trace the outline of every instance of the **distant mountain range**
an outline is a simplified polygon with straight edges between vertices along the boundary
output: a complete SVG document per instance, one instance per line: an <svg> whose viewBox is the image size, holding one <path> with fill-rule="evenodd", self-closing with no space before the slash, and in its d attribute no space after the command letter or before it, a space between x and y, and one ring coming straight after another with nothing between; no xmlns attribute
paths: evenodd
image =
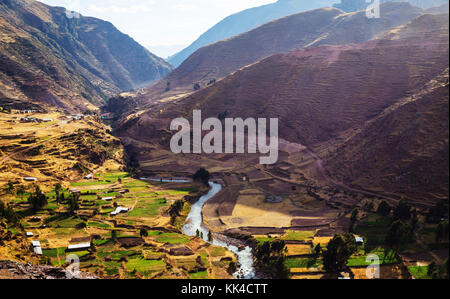
<svg viewBox="0 0 450 299"><path fill-rule="evenodd" d="M172 68L167 62L151 53L128 36L120 32L110 23L92 17L69 18L63 8L51 7L33 0L2 0L0 4L0 106L25 107L31 105L48 105L70 110L82 110L91 109L103 104L107 98L123 91L142 87L165 76Z"/></svg>
<svg viewBox="0 0 450 299"><path fill-rule="evenodd" d="M203 47L190 56L186 61L162 80L148 89L147 94L149 99L165 98L193 91L196 84L198 88L208 87L210 83L218 80L246 66L250 65L274 54L288 52L294 50L328 44L335 45L364 42L372 39L392 28L401 25L422 14L422 10L407 3L386 3L381 6L381 19L367 19L365 11L348 14L336 8L325 8L313 10L292 15L267 23L255 29L231 38Z"/></svg>
<svg viewBox="0 0 450 299"><path fill-rule="evenodd" d="M168 58L168 60L173 66L177 67L193 53L202 47L213 43L248 31L273 20L293 14L308 10L331 6L340 0L280 0L275 3L248 9L230 16L221 21L203 34L195 41L191 45L180 52Z"/></svg>
<svg viewBox="0 0 450 299"><path fill-rule="evenodd" d="M333 5L335 7L341 9L346 12L352 12L366 9L370 3L365 0L341 0L341 2ZM432 7L436 7L446 3L448 4L448 0L381 0L380 3L391 2L409 2L410 4L420 8L427 9Z"/></svg>

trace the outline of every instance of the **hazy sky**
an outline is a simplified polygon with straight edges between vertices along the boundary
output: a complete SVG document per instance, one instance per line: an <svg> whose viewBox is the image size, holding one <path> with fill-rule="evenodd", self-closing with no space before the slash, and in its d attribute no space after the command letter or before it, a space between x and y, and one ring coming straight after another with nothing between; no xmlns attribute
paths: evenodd
<svg viewBox="0 0 450 299"><path fill-rule="evenodd" d="M91 16L110 21L120 30L129 35L156 54L164 58L175 53L191 43L208 29L227 16L248 8L275 2L277 0L39 0L53 6L61 6L78 11L85 16Z"/></svg>

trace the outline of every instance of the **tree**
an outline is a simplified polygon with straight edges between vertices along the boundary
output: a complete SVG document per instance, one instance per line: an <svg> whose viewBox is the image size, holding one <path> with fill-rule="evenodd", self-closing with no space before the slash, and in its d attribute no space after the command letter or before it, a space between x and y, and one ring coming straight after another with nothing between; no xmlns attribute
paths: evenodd
<svg viewBox="0 0 450 299"><path fill-rule="evenodd" d="M5 205L3 201L0 200L0 219L6 219L6 222L11 223L16 226L19 222L19 217L11 206L7 205Z"/></svg>
<svg viewBox="0 0 450 299"><path fill-rule="evenodd" d="M35 192L29 196L28 201L30 203L32 211L38 211L43 209L48 203L47 197L43 193L38 185L35 188Z"/></svg>
<svg viewBox="0 0 450 299"><path fill-rule="evenodd" d="M211 243L213 242L213 236L211 231L209 231L208 234L208 242Z"/></svg>
<svg viewBox="0 0 450 299"><path fill-rule="evenodd" d="M398 253L399 249L402 244L406 244L412 242L413 238L412 228L410 224L401 220L397 220L391 224L386 237L386 243L390 249L397 253Z"/></svg>
<svg viewBox="0 0 450 299"><path fill-rule="evenodd" d="M117 241L117 232L116 230L112 230L111 233L111 240L115 242Z"/></svg>
<svg viewBox="0 0 450 299"><path fill-rule="evenodd" d="M390 213L392 209L390 205L389 205L385 200L381 202L378 208L377 213L383 216L388 216Z"/></svg>
<svg viewBox="0 0 450 299"><path fill-rule="evenodd" d="M59 183L55 184L55 187L54 187L56 195L59 195L63 189L61 184Z"/></svg>
<svg viewBox="0 0 450 299"><path fill-rule="evenodd" d="M143 237L148 237L148 232L145 228L141 228L140 231L140 236Z"/></svg>
<svg viewBox="0 0 450 299"><path fill-rule="evenodd" d="M14 192L14 185L10 180L6 186L5 185L4 191L9 194L13 194Z"/></svg>
<svg viewBox="0 0 450 299"><path fill-rule="evenodd" d="M181 212L184 206L184 201L180 200L177 200L170 206L169 211L168 211L171 218L171 222L172 226L174 224L177 217L180 216L180 212Z"/></svg>
<svg viewBox="0 0 450 299"><path fill-rule="evenodd" d="M352 212L351 219L350 219L353 224L357 221L358 221L358 217L359 211L358 209L354 209Z"/></svg>
<svg viewBox="0 0 450 299"><path fill-rule="evenodd" d="M201 87L199 83L195 83L197 84L194 84L194 90L197 91L201 89Z"/></svg>
<svg viewBox="0 0 450 299"><path fill-rule="evenodd" d="M319 257L322 251L322 248L320 244L317 244L315 248L314 247L314 251L316 258Z"/></svg>
<svg viewBox="0 0 450 299"><path fill-rule="evenodd" d="M411 211L411 207L405 202L404 198L402 198L399 203L394 209L393 216L394 214L394 220L401 220L405 221L410 220L412 215Z"/></svg>
<svg viewBox="0 0 450 299"><path fill-rule="evenodd" d="M371 200L370 202L366 202L363 208L364 211L368 212L372 212L374 209L374 204Z"/></svg>
<svg viewBox="0 0 450 299"><path fill-rule="evenodd" d="M265 272L272 275L276 279L284 279L289 278L290 272L286 265L286 258L284 254L284 250L286 246L285 241L281 240L275 240L273 241L269 241L262 244L257 245L254 256L256 265Z"/></svg>
<svg viewBox="0 0 450 299"><path fill-rule="evenodd" d="M20 197L21 199L22 201L24 196L26 192L26 191L24 187L25 186L19 185L16 189L16 195Z"/></svg>
<svg viewBox="0 0 450 299"><path fill-rule="evenodd" d="M436 229L436 242L438 243L444 240L448 240L449 238L449 221L442 221L444 222L440 222Z"/></svg>
<svg viewBox="0 0 450 299"><path fill-rule="evenodd" d="M79 206L78 202L79 198L79 194L71 194L68 199L68 209L69 213L73 213L78 210L79 210Z"/></svg>
<svg viewBox="0 0 450 299"><path fill-rule="evenodd" d="M326 250L323 251L323 261L325 270L329 273L336 274L341 272L347 268L347 263L350 257L357 251L357 247L355 237L351 234L342 235L337 233L329 243Z"/></svg>
<svg viewBox="0 0 450 299"><path fill-rule="evenodd" d="M201 167L193 176L193 180L197 182L201 182L206 185L208 186L210 178L210 174L206 169L202 168Z"/></svg>

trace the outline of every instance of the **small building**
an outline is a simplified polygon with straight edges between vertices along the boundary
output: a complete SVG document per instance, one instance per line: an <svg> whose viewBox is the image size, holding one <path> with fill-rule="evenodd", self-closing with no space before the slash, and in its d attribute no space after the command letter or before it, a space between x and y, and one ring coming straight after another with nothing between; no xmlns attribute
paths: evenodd
<svg viewBox="0 0 450 299"><path fill-rule="evenodd" d="M33 182L37 181L37 178L33 177L25 177L24 180L29 182Z"/></svg>
<svg viewBox="0 0 450 299"><path fill-rule="evenodd" d="M42 122L53 122L53 119L49 118L46 118L42 119Z"/></svg>
<svg viewBox="0 0 450 299"><path fill-rule="evenodd" d="M91 242L86 242L88 243L83 243L70 245L68 246L67 251L77 251L86 250L91 248Z"/></svg>
<svg viewBox="0 0 450 299"><path fill-rule="evenodd" d="M35 247L41 247L41 245L39 241L32 241L32 246Z"/></svg>
<svg viewBox="0 0 450 299"><path fill-rule="evenodd" d="M93 177L93 174L89 174L85 176L84 179L89 179L87 180L93 179L94 175Z"/></svg>
<svg viewBox="0 0 450 299"><path fill-rule="evenodd" d="M34 251L35 254L39 255L43 255L42 248L40 247L34 247L33 251Z"/></svg>
<svg viewBox="0 0 450 299"><path fill-rule="evenodd" d="M81 191L75 188L74 188L70 190L72 192L70 193L76 194L80 194L81 192Z"/></svg>
<svg viewBox="0 0 450 299"><path fill-rule="evenodd" d="M26 236L29 237L31 237L35 235L31 232L26 232Z"/></svg>
<svg viewBox="0 0 450 299"><path fill-rule="evenodd" d="M113 199L113 197L104 197L106 198L102 198L102 200L107 201L112 201Z"/></svg>
<svg viewBox="0 0 450 299"><path fill-rule="evenodd" d="M364 244L364 239L361 237L355 237L356 244L359 246Z"/></svg>
<svg viewBox="0 0 450 299"><path fill-rule="evenodd" d="M121 207L117 207L116 210L110 213L111 216L115 216L119 214L128 212L130 210L129 208Z"/></svg>

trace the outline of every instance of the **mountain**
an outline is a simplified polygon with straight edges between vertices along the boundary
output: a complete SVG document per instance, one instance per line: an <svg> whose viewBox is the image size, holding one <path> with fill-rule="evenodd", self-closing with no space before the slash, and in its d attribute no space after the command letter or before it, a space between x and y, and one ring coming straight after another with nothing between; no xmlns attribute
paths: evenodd
<svg viewBox="0 0 450 299"><path fill-rule="evenodd" d="M341 9L346 12L352 12L361 10L365 10L369 5L366 0L341 0L341 2L334 5L333 6L337 8ZM380 3L391 2L407 2L414 6L419 7L424 9L428 9L433 7L437 7L447 3L448 5L448 0L391 0L381 0ZM445 11L441 11L441 13L445 13ZM374 1L369 1L372 2Z"/></svg>
<svg viewBox="0 0 450 299"><path fill-rule="evenodd" d="M448 14L442 15L423 15L382 35L378 38L364 43L332 46L324 45L272 56L240 70L211 86L184 98L167 103L158 103L148 111L130 117L117 128L117 132L138 153L143 165L148 165L146 161L155 160L157 151L146 149L145 144L159 145L164 151L164 159L168 159L167 149L170 138L169 124L171 120L181 116L192 119L192 109L202 110L202 118L223 116L245 118L279 118L279 138L319 151L319 155L325 159L325 165L338 165L329 167L330 176L345 177L338 170L340 160L323 153L333 153L340 147L346 154L342 161L349 164L348 169L353 169L349 160L353 152L370 159L377 144L386 151L386 158L382 152L375 157L386 160L385 165L391 164L390 168L378 168L377 176L400 176L404 170L400 169L394 158L402 155L401 151L397 152L389 138L383 139L382 133L395 135L397 131L388 131L383 120L377 121L377 134L363 133L361 140L368 140L366 145L357 142L351 147L355 151L346 150L346 141L350 138L348 134L360 130L382 116L389 108L393 109L407 98L419 93L431 81L449 68ZM448 151L448 123L443 116L448 109L448 100L444 101L445 90L439 90L435 103L431 94L423 104L423 113L413 114L417 107L409 111L390 115L391 122L397 124L407 133L401 138L404 143L413 142L425 148L433 145L432 155L438 157ZM443 164L441 158L427 160L425 155L415 152L407 170L421 179L414 185L393 186L389 191L395 190L412 197L423 193L448 178L448 164ZM424 160L429 164L426 169L433 168L436 176L429 176L435 181L428 181L431 186L424 186L427 174L422 173ZM183 168L193 163L198 167L202 165L198 159L183 159ZM434 129L436 147L424 136ZM427 119L434 117L431 112L441 108L436 120L427 123ZM355 163L362 162L354 168L364 170L364 160L355 159ZM369 189L376 186L367 181L363 187ZM445 184L435 190L442 196ZM424 117L416 123L410 123L415 117ZM419 125L422 121L426 124L422 129ZM438 139L447 133L447 139ZM392 130L397 127L391 124Z"/></svg>
<svg viewBox="0 0 450 299"><path fill-rule="evenodd" d="M159 82L149 88L147 97L153 99L160 97L165 98L182 93L193 92L195 83L202 88L246 66L250 65L274 54L288 52L294 50L328 44L335 45L358 43L370 40L390 29L406 23L421 14L422 10L407 3L387 3L381 6L381 19L367 19L365 11L347 14L336 8L324 8L305 12L293 15L268 23L253 30L226 40L201 48L192 55L180 66Z"/></svg>
<svg viewBox="0 0 450 299"><path fill-rule="evenodd" d="M71 110L82 110L91 109L103 104L105 99L121 91L139 88L166 75L171 69L168 63L152 54L129 37L116 29L111 23L90 17L68 18L64 8L52 7L33 0L3 0L0 4L0 84L0 106L27 107L30 103L49 105Z"/></svg>
<svg viewBox="0 0 450 299"><path fill-rule="evenodd" d="M232 15L221 21L202 35L188 47L168 59L171 64L177 67L193 53L202 47L216 42L248 31L273 20L293 14L308 10L331 6L338 0L317 0L313 1L303 0L280 0L275 3L249 9L243 11Z"/></svg>

